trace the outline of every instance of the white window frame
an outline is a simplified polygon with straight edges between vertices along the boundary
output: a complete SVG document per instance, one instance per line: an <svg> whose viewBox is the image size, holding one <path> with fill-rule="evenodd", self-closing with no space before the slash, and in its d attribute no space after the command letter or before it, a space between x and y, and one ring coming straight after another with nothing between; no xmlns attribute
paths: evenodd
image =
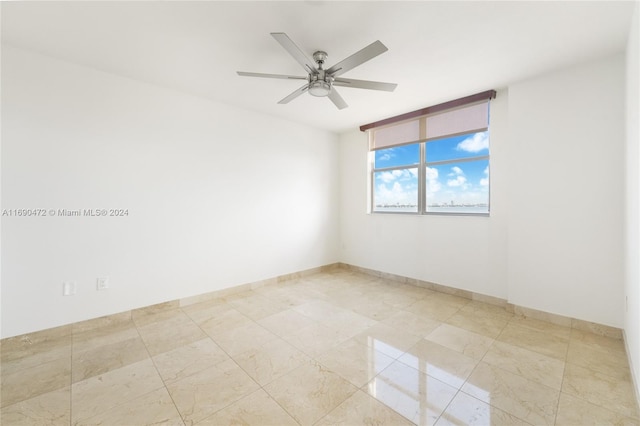
<svg viewBox="0 0 640 426"><path fill-rule="evenodd" d="M450 137L477 133L485 131L489 133L489 100L495 98L496 92L492 90L401 115L359 127L361 131L368 131L369 139L368 168L368 213L375 214L443 215L466 216L490 216L491 171L490 153L477 156L427 162L426 154L426 144ZM476 161L487 160L489 169L487 212L466 212L428 211L426 172L427 167ZM375 179L376 173L388 171L413 169L417 168L418 191L417 198L417 211L392 211L376 210L375 190L376 192ZM379 168L375 168L375 154L376 150L419 144L419 163ZM486 116L478 116L478 114L467 114L470 118L470 123L458 119L456 115L465 117L465 112L482 112L482 105L486 105ZM381 143L376 140L376 135L380 136ZM431 120L434 126L427 124Z"/></svg>

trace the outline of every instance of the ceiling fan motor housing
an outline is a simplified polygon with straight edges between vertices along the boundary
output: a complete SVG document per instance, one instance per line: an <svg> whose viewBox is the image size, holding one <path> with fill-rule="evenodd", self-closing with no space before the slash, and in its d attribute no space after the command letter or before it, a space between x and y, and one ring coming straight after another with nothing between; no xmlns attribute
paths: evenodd
<svg viewBox="0 0 640 426"><path fill-rule="evenodd" d="M327 74L323 68L323 64L327 57L327 53L323 51L315 51L312 57L319 67L314 72L309 74L309 94L318 97L328 96L330 94L332 87L332 80L331 76Z"/></svg>

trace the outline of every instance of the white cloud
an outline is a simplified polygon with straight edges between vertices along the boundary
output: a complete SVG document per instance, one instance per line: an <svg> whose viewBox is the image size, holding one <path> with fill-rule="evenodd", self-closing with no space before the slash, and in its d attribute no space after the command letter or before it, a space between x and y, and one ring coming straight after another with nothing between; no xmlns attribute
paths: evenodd
<svg viewBox="0 0 640 426"><path fill-rule="evenodd" d="M376 189L376 204L415 204L417 197L417 192L415 188L405 187L399 182L394 182L389 189L383 182L379 184Z"/></svg>
<svg viewBox="0 0 640 426"><path fill-rule="evenodd" d="M437 179L439 174L438 169L429 167L427 167L426 170L426 176L428 180L433 179Z"/></svg>
<svg viewBox="0 0 640 426"><path fill-rule="evenodd" d="M434 168L426 167L427 190L428 193L433 193L437 192L441 189L441 185L438 179L439 174L438 169Z"/></svg>
<svg viewBox="0 0 640 426"><path fill-rule="evenodd" d="M382 181L385 183L389 183L397 181L405 181L416 180L418 173L416 168L411 169L394 170L378 173L375 178Z"/></svg>
<svg viewBox="0 0 640 426"><path fill-rule="evenodd" d="M415 205L417 201L417 168L413 169L399 169L376 173L376 185L375 200L376 204L406 204Z"/></svg>
<svg viewBox="0 0 640 426"><path fill-rule="evenodd" d="M476 133L462 141L457 145L456 149L472 153L476 153L489 148L489 141L487 132L482 132L480 133Z"/></svg>
<svg viewBox="0 0 640 426"><path fill-rule="evenodd" d="M467 185L466 184L467 179L463 176L459 175L454 179L449 179L446 184L450 187L463 187L463 189L466 189Z"/></svg>
<svg viewBox="0 0 640 426"><path fill-rule="evenodd" d="M378 179L379 179L386 183L389 183L394 181L404 175L402 170L394 170L392 171L384 172L378 175Z"/></svg>
<svg viewBox="0 0 640 426"><path fill-rule="evenodd" d="M391 159L393 157L388 153L386 153L382 155L378 158L381 161L387 161Z"/></svg>
<svg viewBox="0 0 640 426"><path fill-rule="evenodd" d="M447 175L451 177L458 176L464 176L464 173L462 169L456 166L455 166L451 168L452 172Z"/></svg>
<svg viewBox="0 0 640 426"><path fill-rule="evenodd" d="M483 172L484 173L486 177L481 179L480 181L480 185L483 186L488 186L489 184L489 170L488 165Z"/></svg>

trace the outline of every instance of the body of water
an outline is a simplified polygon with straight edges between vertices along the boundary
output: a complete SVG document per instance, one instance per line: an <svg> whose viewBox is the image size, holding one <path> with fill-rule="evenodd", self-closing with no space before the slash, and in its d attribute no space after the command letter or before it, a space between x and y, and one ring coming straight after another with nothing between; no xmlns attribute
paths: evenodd
<svg viewBox="0 0 640 426"><path fill-rule="evenodd" d="M484 214L488 214L489 212L487 207L471 207L455 206L451 207L447 206L441 207L427 207L427 213L441 213L464 214L476 214L480 213ZM392 206L384 208L382 207L376 207L375 212L392 212L413 213L417 213L417 207L390 207Z"/></svg>

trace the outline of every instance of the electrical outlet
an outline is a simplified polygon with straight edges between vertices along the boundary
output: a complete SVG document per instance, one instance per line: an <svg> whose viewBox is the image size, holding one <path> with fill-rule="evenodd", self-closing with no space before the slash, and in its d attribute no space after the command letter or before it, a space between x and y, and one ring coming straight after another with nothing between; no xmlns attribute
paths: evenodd
<svg viewBox="0 0 640 426"><path fill-rule="evenodd" d="M63 282L63 296L68 296L75 295L76 293L76 283L74 282Z"/></svg>
<svg viewBox="0 0 640 426"><path fill-rule="evenodd" d="M107 290L109 287L109 278L107 277L101 277L97 278L97 290L100 291Z"/></svg>

